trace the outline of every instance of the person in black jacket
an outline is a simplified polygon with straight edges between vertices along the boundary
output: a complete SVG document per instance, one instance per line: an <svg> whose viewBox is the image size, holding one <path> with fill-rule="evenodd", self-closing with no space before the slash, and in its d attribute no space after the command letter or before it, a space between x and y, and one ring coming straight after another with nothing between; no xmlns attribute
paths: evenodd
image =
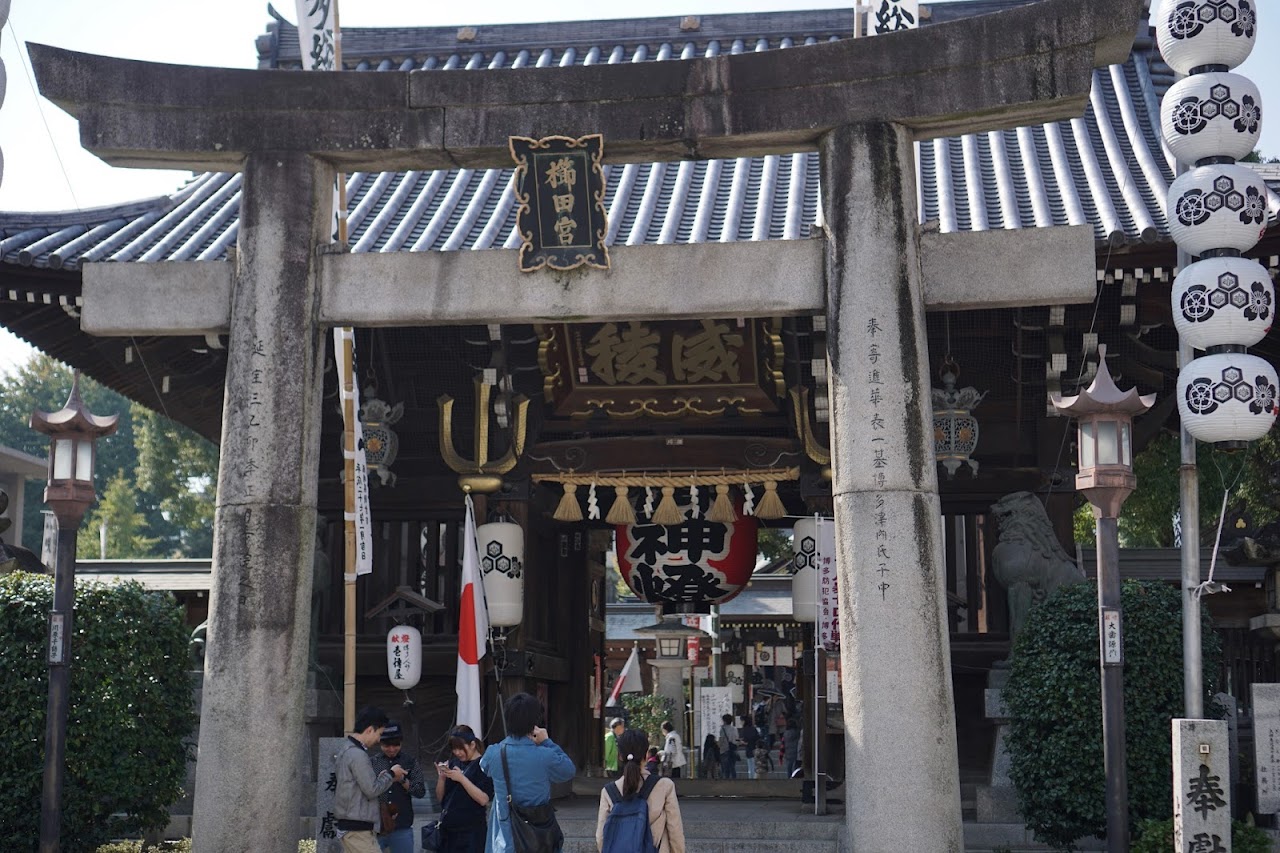
<svg viewBox="0 0 1280 853"><path fill-rule="evenodd" d="M484 853L487 837L486 808L494 793L493 780L480 769L479 761L483 752L483 746L469 726L459 725L450 735L448 744L452 757L448 762L437 764L438 778L435 794L442 805L441 826L443 842L439 853Z"/></svg>
<svg viewBox="0 0 1280 853"><path fill-rule="evenodd" d="M382 796L383 800L390 803L396 811L394 830L378 835L379 848L388 853L414 853L414 839L413 832L414 814L412 799L424 797L426 793L425 777L420 763L417 759L402 752L403 733L400 726L392 721L384 728L380 737L380 753L370 757L375 773L398 763L407 773L400 781L393 783L390 789Z"/></svg>

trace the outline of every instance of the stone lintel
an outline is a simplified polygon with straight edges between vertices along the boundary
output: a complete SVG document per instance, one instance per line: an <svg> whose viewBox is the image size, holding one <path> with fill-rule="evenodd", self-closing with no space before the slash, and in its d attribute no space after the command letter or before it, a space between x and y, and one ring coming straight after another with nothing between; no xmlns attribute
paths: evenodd
<svg viewBox="0 0 1280 853"><path fill-rule="evenodd" d="M592 321L639 319L777 316L819 312L824 304L822 265L824 240L806 240L611 247L612 270L583 269L567 272L518 273L516 250L326 254L320 262L321 322L327 325L381 326Z"/></svg>
<svg viewBox="0 0 1280 853"><path fill-rule="evenodd" d="M515 250L325 254L320 263L322 324L370 327L674 318L818 315L826 309L823 263L825 237L801 240L611 247L612 270L518 273ZM1095 293L1093 238L1089 226L1063 226L1054 228L921 235L926 307L933 311L1090 302ZM133 264L102 262L84 264L82 329L97 336L228 334L233 267L222 260Z"/></svg>
<svg viewBox="0 0 1280 853"><path fill-rule="evenodd" d="M230 323L233 265L223 261L186 261L178 262L136 263L95 262L82 265L82 331L100 336L177 336L227 333Z"/></svg>
<svg viewBox="0 0 1280 853"><path fill-rule="evenodd" d="M926 306L932 310L958 310L1091 302L1096 293L1096 259L1093 228L1087 225L949 233L927 232L920 235Z"/></svg>
<svg viewBox="0 0 1280 853"><path fill-rule="evenodd" d="M28 47L42 94L82 121L82 145L113 165L238 171L250 150L316 153L346 171L508 166L507 136L603 133L610 162L729 157L812 149L824 133L846 123L892 122L921 137L994 129L1077 116L1085 105L1094 67L1124 61L1132 42L1142 0L1042 0L1021 7L873 39L852 39L782 50L685 60L528 70L478 70L454 75L431 72L310 73L200 68L115 59L33 44Z"/></svg>

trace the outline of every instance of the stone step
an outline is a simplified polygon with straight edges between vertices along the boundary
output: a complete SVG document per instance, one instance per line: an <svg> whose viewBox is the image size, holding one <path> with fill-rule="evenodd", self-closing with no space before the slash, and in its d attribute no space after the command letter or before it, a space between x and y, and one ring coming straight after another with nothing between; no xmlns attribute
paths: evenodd
<svg viewBox="0 0 1280 853"><path fill-rule="evenodd" d="M790 821L769 820L753 821L731 821L684 820L686 840L702 842L716 840L741 842L754 841L780 841L792 843L800 833L807 840L831 844L839 840L843 825L839 818L834 820ZM570 817L560 814L558 820L567 838L581 838L594 839L596 828L596 819Z"/></svg>
<svg viewBox="0 0 1280 853"><path fill-rule="evenodd" d="M785 840L780 839L774 840L714 839L693 838L686 836L687 850L699 853L840 853L839 841ZM566 838L562 853L598 853L594 838Z"/></svg>

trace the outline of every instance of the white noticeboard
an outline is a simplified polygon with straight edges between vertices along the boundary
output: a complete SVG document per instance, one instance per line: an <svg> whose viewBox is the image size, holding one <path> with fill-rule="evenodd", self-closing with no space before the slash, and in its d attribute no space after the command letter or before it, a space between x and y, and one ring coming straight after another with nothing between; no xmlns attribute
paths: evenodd
<svg viewBox="0 0 1280 853"><path fill-rule="evenodd" d="M699 751L707 733L718 737L723 715L732 713L732 687L701 687L698 712L697 745Z"/></svg>
<svg viewBox="0 0 1280 853"><path fill-rule="evenodd" d="M817 524L816 531L817 547L816 558L819 588L818 605L819 612L818 625L819 633L818 642L829 651L839 650L840 645L838 606L838 585L835 540L835 526L833 521L819 518Z"/></svg>

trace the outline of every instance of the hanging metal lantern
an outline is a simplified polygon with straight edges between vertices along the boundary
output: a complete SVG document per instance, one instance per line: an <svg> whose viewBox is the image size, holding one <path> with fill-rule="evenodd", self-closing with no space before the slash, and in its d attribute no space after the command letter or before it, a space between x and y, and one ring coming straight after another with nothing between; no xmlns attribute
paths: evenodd
<svg viewBox="0 0 1280 853"><path fill-rule="evenodd" d="M1193 255L1203 255L1211 250L1230 249L1242 252L1252 249L1265 231L1267 215L1267 189L1262 177L1243 165L1217 164L1189 169L1173 182L1168 195L1167 213L1171 235L1178 245Z"/></svg>
<svg viewBox="0 0 1280 853"><path fill-rule="evenodd" d="M804 518L797 520L793 528L792 546L794 571L791 582L793 618L799 622L816 622L818 607L817 531L815 518Z"/></svg>
<svg viewBox="0 0 1280 853"><path fill-rule="evenodd" d="M389 680L397 689L408 690L417 685L421 677L422 669L421 634L417 628L398 624L389 631L387 639L387 663Z"/></svg>
<svg viewBox="0 0 1280 853"><path fill-rule="evenodd" d="M398 454L398 436L390 427L403 416L403 401L393 407L374 396L375 389L369 386L365 391L365 397L361 402L359 414L363 431L367 466L371 474L376 473L382 485L395 485L396 476L390 469Z"/></svg>
<svg viewBox="0 0 1280 853"><path fill-rule="evenodd" d="M524 532L520 526L511 522L491 522L476 527L477 543L490 624L495 627L510 627L521 624L523 614L523 599L525 552Z"/></svg>
<svg viewBox="0 0 1280 853"><path fill-rule="evenodd" d="M616 526L616 549L619 568L626 583L641 598L652 603L701 606L723 603L733 598L746 587L756 563L758 522L755 517L743 516L738 506L738 520L729 523L710 521L705 518L690 519L679 525L637 524Z"/></svg>
<svg viewBox="0 0 1280 853"><path fill-rule="evenodd" d="M1221 345L1251 346L1261 341L1271 329L1275 312L1274 287L1266 268L1256 261L1241 257L1222 257L1203 260L1189 265L1177 275L1172 290L1174 324L1183 341L1200 350Z"/></svg>
<svg viewBox="0 0 1280 853"><path fill-rule="evenodd" d="M1215 65L1233 68L1243 63L1253 49L1256 37L1256 0L1164 0L1155 23L1158 47L1161 55L1168 65L1180 74L1191 74L1194 69Z"/></svg>
<svg viewBox="0 0 1280 853"><path fill-rule="evenodd" d="M1177 405L1184 427L1198 440L1235 448L1264 436L1274 423L1277 413L1277 372L1266 360L1243 352L1226 352L1208 355L1191 361L1179 372Z"/></svg>
<svg viewBox="0 0 1280 853"><path fill-rule="evenodd" d="M977 474L979 463L971 458L979 440L979 422L971 412L981 401L986 394L971 386L956 390L955 384L959 374L958 365L949 358L944 363L940 375L945 387L932 389L933 419L936 458L946 471L948 479L952 478L962 464L968 464L972 476Z"/></svg>
<svg viewBox="0 0 1280 853"><path fill-rule="evenodd" d="M1182 79L1172 85L1161 102L1161 126L1164 140L1177 159L1182 163L1193 164L1208 158L1223 157L1239 160L1251 153L1257 145L1261 130L1262 109L1259 88L1248 78L1238 74L1222 72L1205 72Z"/></svg>

